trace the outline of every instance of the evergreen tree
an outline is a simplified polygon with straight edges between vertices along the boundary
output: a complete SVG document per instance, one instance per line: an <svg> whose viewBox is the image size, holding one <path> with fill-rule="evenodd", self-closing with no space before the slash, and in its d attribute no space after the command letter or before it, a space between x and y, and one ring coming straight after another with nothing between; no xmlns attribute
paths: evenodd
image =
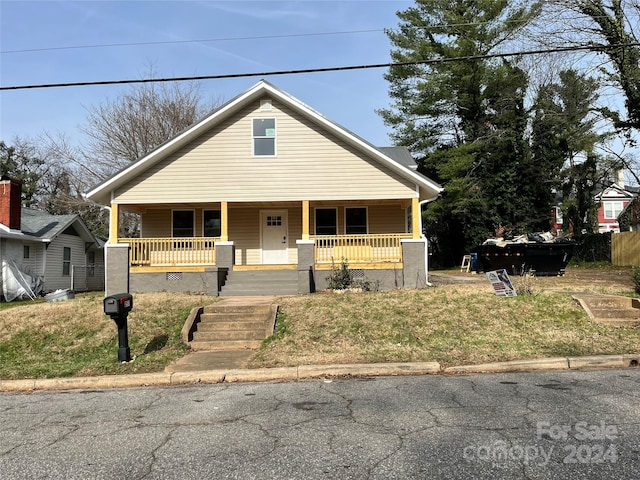
<svg viewBox="0 0 640 480"><path fill-rule="evenodd" d="M43 178L46 174L47 166L34 145L30 142L16 137L12 146L7 145L4 141L0 141L0 175L11 177L22 181L22 204L27 207L35 205L43 193Z"/></svg>
<svg viewBox="0 0 640 480"><path fill-rule="evenodd" d="M563 227L566 233L592 233L597 231L597 204L594 197L603 182L619 165L596 154L595 146L606 138L608 134L597 132L598 117L595 113L598 96L599 83L596 79L580 74L574 70L566 70L559 73L559 82L543 86L539 91L535 101L532 129L532 150L535 162L542 168L551 171L550 182L555 191L562 194L562 205L564 221Z"/></svg>
<svg viewBox="0 0 640 480"><path fill-rule="evenodd" d="M491 234L500 225L525 228L537 216L520 185L526 173L532 169L525 132L527 119L523 101L527 85L526 74L510 62L473 58L491 53L514 36L536 13L537 5L529 6L501 0L464 1L418 0L415 6L397 14L401 20L398 30L387 32L395 49L390 53L394 62L429 62L392 67L385 77L390 83L391 108L380 111L385 123L394 129L392 137L397 144L407 146L417 157L420 171L443 184L445 189L442 199L429 205L427 212L427 226L435 248L447 246L450 264Z"/></svg>

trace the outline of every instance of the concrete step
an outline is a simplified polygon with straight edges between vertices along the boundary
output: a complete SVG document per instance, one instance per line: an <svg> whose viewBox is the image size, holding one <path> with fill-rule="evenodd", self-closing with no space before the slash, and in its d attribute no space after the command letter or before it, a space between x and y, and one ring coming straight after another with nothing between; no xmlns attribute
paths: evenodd
<svg viewBox="0 0 640 480"><path fill-rule="evenodd" d="M246 330L265 331L265 322L264 319L261 321L226 321L206 322L202 321L197 324L197 332L208 332L242 330Z"/></svg>
<svg viewBox="0 0 640 480"><path fill-rule="evenodd" d="M297 270L263 270L233 271L229 273L225 285L221 288L220 296L238 296L261 295L292 295L298 293L298 275Z"/></svg>
<svg viewBox="0 0 640 480"><path fill-rule="evenodd" d="M598 323L606 326L615 327L636 327L640 326L640 318L598 318L594 320Z"/></svg>
<svg viewBox="0 0 640 480"><path fill-rule="evenodd" d="M269 304L261 301L257 304L241 305L232 305L216 304L205 307L195 323L195 329L192 333L192 339L189 343L192 350L229 350L256 349L260 347L264 338L271 334L275 317L275 309Z"/></svg>
<svg viewBox="0 0 640 480"><path fill-rule="evenodd" d="M589 294L574 294L573 298L579 302L591 319L592 321L608 326L618 327L623 326L636 326L640 325L640 305L636 299L620 296Z"/></svg>
<svg viewBox="0 0 640 480"><path fill-rule="evenodd" d="M591 310L594 316L598 318L615 318L640 319L640 310L636 309L607 308L597 308L591 307Z"/></svg>
<svg viewBox="0 0 640 480"><path fill-rule="evenodd" d="M204 313L209 314L221 313L230 314L248 314L256 312L260 312L262 314L269 314L271 307L269 304L257 305L221 305L215 304L213 305L209 305L204 307Z"/></svg>
<svg viewBox="0 0 640 480"><path fill-rule="evenodd" d="M199 342L193 341L189 344L191 349L195 351L200 351L207 350L211 351L226 350L258 349L262 345L262 340L230 340L226 341L211 341Z"/></svg>
<svg viewBox="0 0 640 480"><path fill-rule="evenodd" d="M201 316L201 322L213 323L229 321L236 321L240 322L245 321L257 321L264 320L265 316L269 314L269 311L263 311L261 312L233 313L225 314L224 312L204 313Z"/></svg>
<svg viewBox="0 0 640 480"><path fill-rule="evenodd" d="M206 331L203 332L199 331L194 332L193 338L193 342L206 342L229 341L236 341L253 340L262 341L265 337L265 333L264 328L258 331L248 330L236 330L214 331L216 332Z"/></svg>

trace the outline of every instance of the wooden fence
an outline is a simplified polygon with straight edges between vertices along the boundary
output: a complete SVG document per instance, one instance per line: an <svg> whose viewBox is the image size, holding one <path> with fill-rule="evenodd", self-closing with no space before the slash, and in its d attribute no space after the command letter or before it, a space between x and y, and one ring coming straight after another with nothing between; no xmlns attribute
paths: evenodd
<svg viewBox="0 0 640 480"><path fill-rule="evenodd" d="M640 232L634 232L623 232L613 234L611 240L611 260L613 265L620 266L640 266Z"/></svg>

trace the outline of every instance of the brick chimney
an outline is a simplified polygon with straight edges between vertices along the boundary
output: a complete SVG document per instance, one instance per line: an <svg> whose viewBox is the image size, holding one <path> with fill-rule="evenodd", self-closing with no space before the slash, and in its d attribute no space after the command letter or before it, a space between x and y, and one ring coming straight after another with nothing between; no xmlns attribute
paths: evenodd
<svg viewBox="0 0 640 480"><path fill-rule="evenodd" d="M0 223L12 230L21 230L21 203L22 181L17 179L13 179L3 175L0 179Z"/></svg>

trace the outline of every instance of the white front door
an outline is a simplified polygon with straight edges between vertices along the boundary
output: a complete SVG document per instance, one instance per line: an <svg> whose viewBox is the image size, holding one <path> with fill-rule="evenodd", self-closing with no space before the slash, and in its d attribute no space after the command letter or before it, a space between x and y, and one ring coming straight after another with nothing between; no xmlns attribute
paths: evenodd
<svg viewBox="0 0 640 480"><path fill-rule="evenodd" d="M288 263L288 243L287 210L261 210L261 238L262 264L284 264Z"/></svg>

